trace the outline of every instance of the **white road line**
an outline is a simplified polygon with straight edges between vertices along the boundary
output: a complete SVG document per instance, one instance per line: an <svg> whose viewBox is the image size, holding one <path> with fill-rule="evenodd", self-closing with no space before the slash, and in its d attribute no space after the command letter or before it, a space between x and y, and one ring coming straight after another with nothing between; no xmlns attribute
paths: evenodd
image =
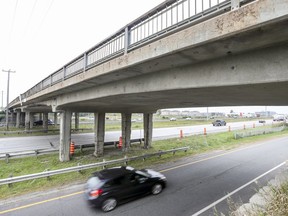
<svg viewBox="0 0 288 216"><path fill-rule="evenodd" d="M255 182L266 175L275 170L286 164L286 162L284 162L266 172L263 174L259 176L247 183L233 191L220 199L214 202L208 206L202 209L196 213L195 213L191 216L197 216L203 213L211 208L215 206L219 203L228 198L234 194L241 190L247 186Z"/></svg>

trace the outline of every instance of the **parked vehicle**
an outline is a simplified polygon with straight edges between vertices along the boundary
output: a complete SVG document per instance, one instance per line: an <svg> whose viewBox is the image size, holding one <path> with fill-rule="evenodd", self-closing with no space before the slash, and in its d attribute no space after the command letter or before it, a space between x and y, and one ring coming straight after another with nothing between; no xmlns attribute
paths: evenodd
<svg viewBox="0 0 288 216"><path fill-rule="evenodd" d="M226 121L222 120L217 120L213 122L212 121L213 126L226 126Z"/></svg>
<svg viewBox="0 0 288 216"><path fill-rule="evenodd" d="M267 122L264 120L259 120L259 123L263 123L263 124Z"/></svg>
<svg viewBox="0 0 288 216"><path fill-rule="evenodd" d="M170 118L170 121L176 121L176 118Z"/></svg>
<svg viewBox="0 0 288 216"><path fill-rule="evenodd" d="M105 212L111 211L116 208L118 204L127 202L134 199L145 195L150 193L156 195L160 193L166 186L166 177L162 174L153 170L149 169L145 169L139 170L133 168L129 166L122 166L101 170L103 171L95 172L88 180L85 189L85 196L88 202L94 206L99 207Z"/></svg>
<svg viewBox="0 0 288 216"><path fill-rule="evenodd" d="M277 114L273 116L273 121L285 121L285 116L280 114Z"/></svg>
<svg viewBox="0 0 288 216"><path fill-rule="evenodd" d="M36 121L32 124L35 126L39 126L43 125L43 120L39 120L37 121ZM54 122L52 120L48 119L48 125L54 125Z"/></svg>

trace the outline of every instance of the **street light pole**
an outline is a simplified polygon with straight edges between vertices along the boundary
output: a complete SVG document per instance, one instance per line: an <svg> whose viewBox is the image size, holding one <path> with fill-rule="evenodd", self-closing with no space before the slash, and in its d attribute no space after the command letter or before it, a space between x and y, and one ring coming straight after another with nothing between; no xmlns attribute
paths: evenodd
<svg viewBox="0 0 288 216"><path fill-rule="evenodd" d="M2 98L1 111L3 111L3 106L4 108L3 103L3 89L2 91Z"/></svg>
<svg viewBox="0 0 288 216"><path fill-rule="evenodd" d="M6 130L10 129L9 128L8 124L9 122L9 111L8 113L9 109L9 91L10 77L10 73L16 73L16 71L11 71L10 68L7 72L7 70L2 70L2 72L6 72L8 73L7 88L7 97L6 112Z"/></svg>

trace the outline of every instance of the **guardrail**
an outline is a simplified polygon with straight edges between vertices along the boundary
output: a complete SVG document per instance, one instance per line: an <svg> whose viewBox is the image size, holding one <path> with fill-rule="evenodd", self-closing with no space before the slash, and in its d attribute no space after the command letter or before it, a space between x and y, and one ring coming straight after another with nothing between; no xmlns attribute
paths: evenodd
<svg viewBox="0 0 288 216"><path fill-rule="evenodd" d="M124 27L111 36L102 41L87 51L77 57L49 76L9 103L9 107L11 107L15 104L25 102L27 98L49 87L96 66L104 62L125 54L134 49L144 45L152 41L173 33L187 26L190 26L218 15L237 8L254 0L182 0L166 0L166 1L146 13Z"/></svg>
<svg viewBox="0 0 288 216"><path fill-rule="evenodd" d="M141 159L144 160L151 157L155 156L159 156L160 157L164 154L173 153L173 155L178 151L185 151L185 152L190 148L188 147L184 147L180 148L177 148L165 151L161 151L154 153L142 155L143 156L126 157L119 159L108 161L103 160L103 162L96 163L83 165L79 165L75 167L71 167L57 170L49 171L45 171L41 173L37 173L28 175L13 177L8 178L4 179L0 179L0 185L4 185L8 184L9 185L13 183L21 182L29 180L32 180L40 178L50 177L56 175L68 173L73 172L80 172L83 170L99 167L104 167L105 169L105 166L117 164L124 163L124 165L127 165L129 161L133 161Z"/></svg>
<svg viewBox="0 0 288 216"><path fill-rule="evenodd" d="M60 129L50 129L46 130L44 129L40 129L38 130L26 130L10 131L0 131L0 134L6 135L11 134L28 134L37 133L46 132L44 133L49 132L60 132ZM75 132L82 131L82 132L86 130L89 131L94 130L91 128L81 128L77 129L71 129L71 132Z"/></svg>
<svg viewBox="0 0 288 216"><path fill-rule="evenodd" d="M39 156L37 155L51 153L59 151L59 149L55 149L57 148L53 149L38 149L26 151L12 152L6 152L0 153L0 159L6 159L6 163L10 162L9 161L9 158L16 157L20 157L32 155ZM82 151L83 148L90 148L95 146L95 144L83 144L81 145L75 145L75 149L79 149ZM112 141L110 142L106 142L105 141L104 146L109 146L114 145L116 148L118 143L119 145L119 141ZM140 139L131 139L130 141L131 145L133 143L140 142L144 141L144 138Z"/></svg>

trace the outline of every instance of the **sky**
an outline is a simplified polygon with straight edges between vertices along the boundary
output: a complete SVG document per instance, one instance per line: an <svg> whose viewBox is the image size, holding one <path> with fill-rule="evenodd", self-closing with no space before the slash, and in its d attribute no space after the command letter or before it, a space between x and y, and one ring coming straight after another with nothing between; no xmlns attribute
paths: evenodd
<svg viewBox="0 0 288 216"><path fill-rule="evenodd" d="M11 101L23 93L54 72L61 68L67 63L117 31L140 16L164 1L165 0L66 0L0 0L0 25L1 29L0 40L0 106L6 106L7 94L7 73L2 72L2 70L16 71L10 75L10 82L9 101ZM265 107L226 107L224 108L210 108L209 111L226 110L228 112L232 109L241 112L249 112L262 111L266 109ZM267 107L268 110L275 111L279 113L288 113L288 107Z"/></svg>

